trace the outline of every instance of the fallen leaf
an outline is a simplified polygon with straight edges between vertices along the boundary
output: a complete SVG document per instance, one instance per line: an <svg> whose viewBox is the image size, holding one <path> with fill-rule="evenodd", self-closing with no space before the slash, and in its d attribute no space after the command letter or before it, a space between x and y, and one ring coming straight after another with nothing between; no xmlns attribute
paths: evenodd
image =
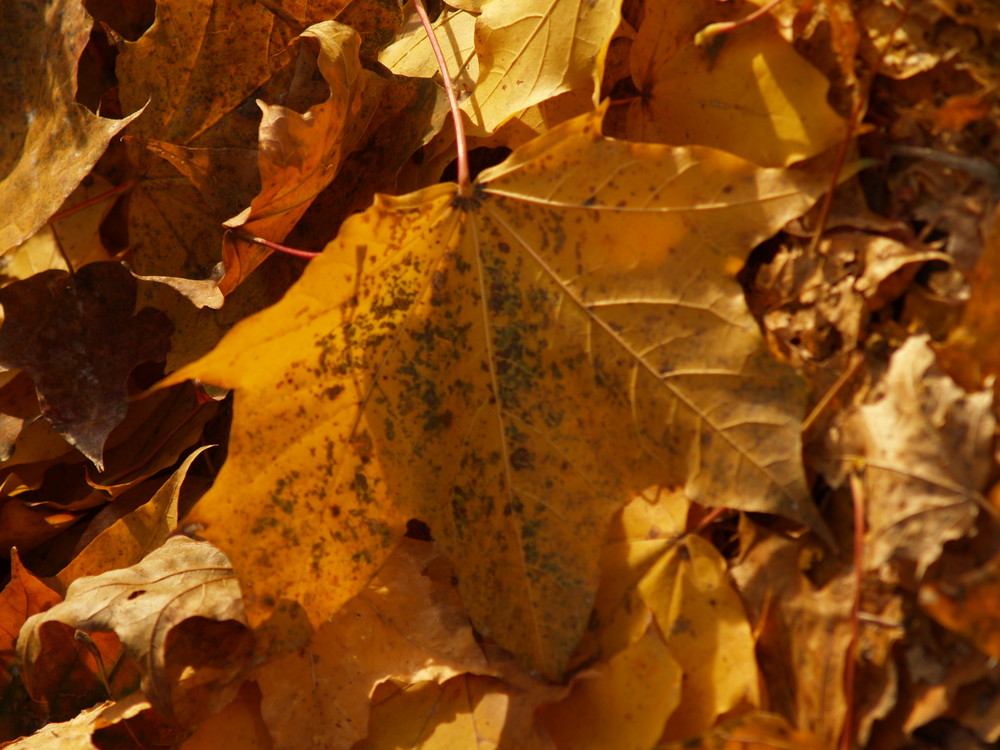
<svg viewBox="0 0 1000 750"><path fill-rule="evenodd" d="M401 688L388 684L386 688L396 688L387 696L375 695L367 738L355 745L353 750L394 750L419 747L423 750L448 750L452 748L468 748L478 750L494 750L498 748L517 748L521 750L556 750L556 746L533 718L538 704L564 694L566 689L539 682L511 685L493 677L463 674L441 684L433 682L418 683Z"/></svg>
<svg viewBox="0 0 1000 750"><path fill-rule="evenodd" d="M61 600L60 595L47 586L21 563L17 549L10 549L10 578L0 594L0 736L4 741L31 733L46 720L46 707L31 700L21 682L16 660L15 644L18 634L26 619L32 615L44 611Z"/></svg>
<svg viewBox="0 0 1000 750"><path fill-rule="evenodd" d="M735 709L759 706L759 679L753 638L742 601L727 576L725 560L711 544L697 536L688 536L661 556L637 586L640 596L652 612L669 651L683 675L679 704L672 713L664 731L667 739L681 739L705 731L713 726L717 717Z"/></svg>
<svg viewBox="0 0 1000 750"><path fill-rule="evenodd" d="M56 577L63 587L68 587L74 581L84 576L94 576L108 570L117 570L137 564L153 551L165 543L169 535L176 530L178 514L177 504L181 485L192 462L210 446L205 446L190 453L177 469L149 501L117 521L94 538Z"/></svg>
<svg viewBox="0 0 1000 750"><path fill-rule="evenodd" d="M26 621L16 645L26 684L33 693L37 673L51 669L56 644L67 630L114 631L142 673L142 689L159 712L186 725L215 712L235 696L248 665L254 639L245 625L239 587L225 557L210 544L175 536L134 566L75 580L68 588L65 601Z"/></svg>
<svg viewBox="0 0 1000 750"><path fill-rule="evenodd" d="M0 223L0 253L15 247L37 232L68 196L74 191L103 153L112 137L138 115L144 101L128 111L135 113L121 120L102 118L75 101L77 64L90 36L92 21L80 0L46 0L42 2L19 2L6 5L0 31L0 42L7 51L0 66L0 90L4 91L3 139L0 145L0 205L4 205L4 216Z"/></svg>
<svg viewBox="0 0 1000 750"><path fill-rule="evenodd" d="M829 179L821 172L763 170L722 152L624 143L600 137L600 114L574 120L514 153L505 163L481 175L473 198L464 199L448 184L397 199L384 198L348 223L280 304L236 327L208 357L170 376L165 385L194 377L239 391L229 459L190 519L235 557L252 621L259 622L283 599L299 602L319 624L366 583L409 517L424 519L457 568L461 593L477 626L548 675L558 674L585 627L598 577L598 547L625 488L660 481L683 484L692 499L788 516L824 532L808 493L800 460L801 387L792 373L769 357L730 270L739 266L738 248L749 248L808 207ZM244 544L253 533L258 550L281 549L280 565Z"/></svg>
<svg viewBox="0 0 1000 750"><path fill-rule="evenodd" d="M298 39L316 41L319 47L318 66L330 89L329 98L302 114L280 105L257 102L263 113L260 128L259 166L262 184L260 192L247 209L225 222L224 226L280 243L306 211L312 201L335 177L343 159L356 144L367 124L380 82L378 77L362 68L359 54L361 38L353 29L331 20L307 28ZM272 251L264 246L236 239L229 234L223 252L226 274L221 283L222 293L227 294L237 287Z"/></svg>
<svg viewBox="0 0 1000 750"><path fill-rule="evenodd" d="M120 701L106 701L81 712L72 719L64 722L54 722L47 724L32 735L4 746L12 750L98 750L99 746L93 742L94 732L126 722L152 706L141 692L136 692Z"/></svg>
<svg viewBox="0 0 1000 750"><path fill-rule="evenodd" d="M682 742L673 742L660 746L664 750L786 750L791 747L800 750L822 750L831 746L821 742L817 737L797 728L781 716L758 711L749 713L722 723L696 738L690 738Z"/></svg>
<svg viewBox="0 0 1000 750"><path fill-rule="evenodd" d="M668 718L674 713L681 701L682 671L657 629L653 626L638 640L603 663L597 665L576 677L570 695L561 702L539 709L540 720L558 747L579 750L604 750L611 747L621 750L646 750L654 746L662 734Z"/></svg>
<svg viewBox="0 0 1000 750"><path fill-rule="evenodd" d="M370 696L378 684L390 678L403 683L430 680L442 682L467 671L487 674L492 671L476 642L456 591L452 587L435 583L421 574L424 567L437 554L431 543L404 539L368 586L316 631L309 646L294 654L272 661L254 673L263 695L261 712L277 747L290 750L320 747L348 749L366 735Z"/></svg>
<svg viewBox="0 0 1000 750"><path fill-rule="evenodd" d="M629 106L623 133L629 139L682 145L699 144L722 149L764 166L783 166L818 154L837 144L846 135L845 123L827 103L828 81L787 42L783 40L768 19L759 19L717 39L717 46L709 50L694 44L695 32L708 24L746 14L743 6L695 3L679 5L651 4L647 9L631 49L632 78L639 94Z"/></svg>
<svg viewBox="0 0 1000 750"><path fill-rule="evenodd" d="M1000 322L1000 309L996 292L1000 284L1000 206L989 217L986 223L982 254L969 277L970 295L959 324L950 334L943 351L944 365L961 383L971 388L980 387L987 376L1000 374L1000 348L996 344L993 333Z"/></svg>
<svg viewBox="0 0 1000 750"><path fill-rule="evenodd" d="M448 72L458 96L467 96L474 88L479 75L479 60L475 48L474 36L477 16L463 11L446 9L433 24L434 33L442 50ZM440 78L439 68L427 34L415 13L397 36L397 40L382 51L378 60L397 75L424 78Z"/></svg>
<svg viewBox="0 0 1000 750"><path fill-rule="evenodd" d="M472 123L471 135L485 135L493 132L506 120L518 112L564 92L587 86L595 93L599 90L607 47L619 22L621 0L573 0L569 2L553 2L549 0L508 0L503 3L486 3L476 21L475 46L479 64L479 75L472 95L460 105Z"/></svg>
<svg viewBox="0 0 1000 750"><path fill-rule="evenodd" d="M156 20L137 42L120 41L116 68L121 102L126 111L133 111L149 102L143 116L130 130L130 135L186 145L236 107L270 76L275 69L289 60L282 54L281 43L272 49L270 42L276 19L263 5L232 0L199 0L186 4L176 0L157 0ZM239 34L230 33L233 28L239 28Z"/></svg>
<svg viewBox="0 0 1000 750"><path fill-rule="evenodd" d="M844 460L862 460L868 525L865 565L867 570L878 570L893 560L916 562L916 579L920 580L929 565L938 559L946 542L964 536L974 526L992 465L991 448L997 423L992 413L993 394L991 389L966 394L939 367L926 336L913 336L893 354L883 382L868 403L861 406L850 417L849 435L856 435L857 447L846 444Z"/></svg>
<svg viewBox="0 0 1000 750"><path fill-rule="evenodd" d="M218 713L209 717L200 723L192 736L186 739L179 750L220 750L220 748L235 747L241 750L271 750L274 746L260 710L261 694L255 683L248 681L243 684L237 697Z"/></svg>
<svg viewBox="0 0 1000 750"><path fill-rule="evenodd" d="M99 468L103 470L103 451L108 435L126 414L126 381L133 368L140 363L165 357L168 345L169 323L158 311L144 310L135 315L135 282L127 270L118 263L89 264L72 276L60 271L49 271L0 289L0 302L4 315L0 336L0 366L27 370L36 385L42 416Z"/></svg>

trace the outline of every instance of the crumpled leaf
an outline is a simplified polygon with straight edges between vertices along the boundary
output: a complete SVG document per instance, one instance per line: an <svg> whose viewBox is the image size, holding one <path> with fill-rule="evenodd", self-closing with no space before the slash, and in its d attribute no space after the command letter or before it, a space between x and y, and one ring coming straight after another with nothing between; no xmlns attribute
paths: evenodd
<svg viewBox="0 0 1000 750"><path fill-rule="evenodd" d="M818 154L838 143L845 135L845 123L827 103L828 80L783 39L767 19L759 19L715 40L717 45L710 50L695 45L694 34L707 24L746 15L746 6L714 3L653 3L648 6L631 50L632 80L640 93L628 107L624 134L631 139L682 145L695 143L722 149L764 166L786 165Z"/></svg>
<svg viewBox="0 0 1000 750"><path fill-rule="evenodd" d="M929 565L940 557L944 543L966 535L975 523L983 490L992 468L991 447L997 422L991 411L993 396L991 388L967 394L940 369L926 335L909 338L893 355L887 373L874 402L862 405L849 420L849 432L857 438L857 448L845 444L850 456L863 459L868 531L865 566L872 571L895 559L916 562L918 580Z"/></svg>
<svg viewBox="0 0 1000 750"><path fill-rule="evenodd" d="M160 312L148 308L134 315L136 282L120 263L91 263L72 276L60 271L48 271L0 289L4 317L0 333L0 366L23 369L33 377L42 414L66 440L78 449L102 470L105 439L126 414L127 378L135 366L143 362L164 359L169 345L170 324Z"/></svg>
<svg viewBox="0 0 1000 750"><path fill-rule="evenodd" d="M234 698L248 665L254 639L246 626L238 584L225 556L210 544L175 536L134 566L76 580L68 588L65 601L27 620L16 643L26 685L31 692L38 674L54 667L48 662L55 640L67 637L73 628L87 632L114 631L142 673L142 690L159 712L186 725L214 712Z"/></svg>
<svg viewBox="0 0 1000 750"><path fill-rule="evenodd" d="M473 198L463 198L448 184L396 199L382 198L365 213L352 218L281 303L237 326L209 356L169 377L164 384L195 377L239 391L228 462L190 519L235 557L252 619L258 623L284 599L298 602L320 623L366 582L409 517L424 519L457 568L462 595L476 625L549 676L558 674L587 623L607 522L628 487L660 481L684 484L690 497L750 510L780 513L822 531L800 464L800 384L790 371L769 358L733 275L745 251L809 206L830 179L822 172L763 170L721 152L624 143L600 137L600 114L572 120L481 175ZM253 552L244 543L249 532L257 539ZM312 582L317 576L328 583L320 593ZM263 550L281 550L280 564Z"/></svg>
<svg viewBox="0 0 1000 750"><path fill-rule="evenodd" d="M550 0L494 0L485 4L476 21L475 45L480 70L473 94L460 105L472 122L471 135L491 134L508 118L520 111L566 91L589 86L595 93L599 90L608 45L619 22L621 0L572 0L557 2Z"/></svg>
<svg viewBox="0 0 1000 750"><path fill-rule="evenodd" d="M81 712L72 719L64 722L49 723L30 736L23 738L5 746L11 750L97 750L100 746L93 741L93 735L97 731L124 723L151 707L150 703L141 692L136 692L120 701L106 701Z"/></svg>
<svg viewBox="0 0 1000 750"><path fill-rule="evenodd" d="M488 673L492 671L474 638L456 591L451 587L436 583L420 573L436 552L430 543L404 539L370 584L316 632L308 648L266 664L254 674L263 694L262 714L276 745L284 750L308 749L319 746L347 750L367 733L370 694L380 682L391 679L404 683L432 680L443 682L464 672Z"/></svg>
<svg viewBox="0 0 1000 750"><path fill-rule="evenodd" d="M247 209L225 222L225 226L280 243L306 211L312 201L335 177L342 160L357 142L370 114L372 93L379 81L378 77L362 68L359 56L361 38L353 29L333 21L326 21L304 30L299 39L315 39L319 45L318 66L330 89L330 97L301 114L283 106L257 101L263 113L260 128L259 166L262 184L261 190ZM223 256L227 272L221 284L223 293L230 293L272 252L262 245L234 240L228 234Z"/></svg>
<svg viewBox="0 0 1000 750"><path fill-rule="evenodd" d="M90 36L92 21L80 0L20 0L4 3L0 17L0 43L6 51L0 66L0 88L4 93L4 106L0 121L0 205L4 206L0 227L0 253L17 246L41 228L97 162L111 138L137 116L144 100L129 110L135 113L118 121L97 116L75 101L78 60Z"/></svg>

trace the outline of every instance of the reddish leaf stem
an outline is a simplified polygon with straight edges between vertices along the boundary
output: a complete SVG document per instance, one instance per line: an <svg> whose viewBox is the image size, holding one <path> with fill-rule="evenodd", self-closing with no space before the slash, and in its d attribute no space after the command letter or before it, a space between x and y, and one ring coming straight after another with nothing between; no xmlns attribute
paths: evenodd
<svg viewBox="0 0 1000 750"><path fill-rule="evenodd" d="M130 189L137 184L137 180L132 177L121 184L102 193L85 200L79 204L59 211L52 215L49 220L50 222L58 220L122 193Z"/></svg>
<svg viewBox="0 0 1000 750"><path fill-rule="evenodd" d="M237 231L235 233L239 238L249 242L262 245L274 250L288 254L296 257L310 259L316 257L322 253L315 251L307 251L289 247L263 238L242 233Z"/></svg>
<svg viewBox="0 0 1000 750"><path fill-rule="evenodd" d="M471 186L468 154L463 122L452 80L442 51L435 34L422 0L414 0L414 6L427 35L436 59L442 78L443 85L447 94L453 120L456 137L457 163L457 177L460 193L463 197L469 197L471 193Z"/></svg>
<svg viewBox="0 0 1000 750"><path fill-rule="evenodd" d="M846 708L843 728L839 745L840 750L848 750L852 747L854 736L854 691L856 682L857 654L863 574L865 515L865 498L863 485L857 470L852 470L850 478L853 500L854 530L854 546L853 559L855 578L855 585L850 620L850 637L847 650L844 674L844 692Z"/></svg>

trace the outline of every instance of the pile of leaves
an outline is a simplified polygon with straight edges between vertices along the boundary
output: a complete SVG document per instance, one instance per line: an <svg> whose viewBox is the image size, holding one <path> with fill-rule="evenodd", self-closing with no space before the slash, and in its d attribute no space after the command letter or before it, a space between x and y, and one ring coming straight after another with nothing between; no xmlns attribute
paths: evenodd
<svg viewBox="0 0 1000 750"><path fill-rule="evenodd" d="M3 3L0 286L0 553L9 563L0 602L0 740L18 748L507 748L553 750L684 748L977 747L1000 739L1000 498L996 453L1000 249L997 8L955 0L789 0L760 7L744 0L458 0L429 7L466 134L455 135L443 76L412 4L380 0L19 0Z"/></svg>

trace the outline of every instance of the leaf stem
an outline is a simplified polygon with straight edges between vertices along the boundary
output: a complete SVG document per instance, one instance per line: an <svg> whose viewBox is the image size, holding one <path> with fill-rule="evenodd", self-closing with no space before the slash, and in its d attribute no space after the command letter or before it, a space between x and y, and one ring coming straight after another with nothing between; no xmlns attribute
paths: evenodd
<svg viewBox="0 0 1000 750"><path fill-rule="evenodd" d="M137 184L137 180L132 177L121 184L106 191L83 201L79 204L73 206L59 211L52 215L49 220L51 222L56 221L98 203L113 197L130 189Z"/></svg>
<svg viewBox="0 0 1000 750"><path fill-rule="evenodd" d="M422 0L413 0L415 8L427 35L436 59L442 78L442 82L448 97L456 136L457 164L457 177L460 193L463 197L470 197L472 192L471 185L468 154L463 122L452 80L442 51L435 34Z"/></svg>
<svg viewBox="0 0 1000 750"><path fill-rule="evenodd" d="M293 248L262 238L236 231L234 234L241 239L253 243L262 245L271 249L291 255L296 257L309 259L317 257L322 252L314 251L309 251Z"/></svg>

